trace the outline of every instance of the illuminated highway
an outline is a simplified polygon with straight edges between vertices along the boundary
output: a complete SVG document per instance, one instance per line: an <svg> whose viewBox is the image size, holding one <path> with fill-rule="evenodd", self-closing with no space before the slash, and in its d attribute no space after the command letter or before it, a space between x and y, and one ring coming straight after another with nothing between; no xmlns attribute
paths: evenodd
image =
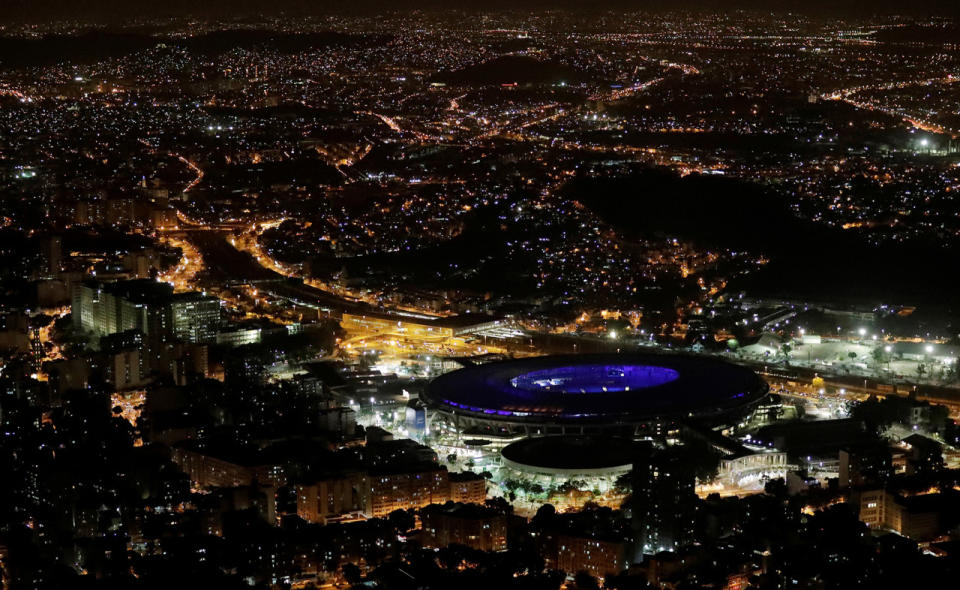
<svg viewBox="0 0 960 590"><path fill-rule="evenodd" d="M860 93L871 90L888 90L901 89L916 86L947 85L960 82L960 76L951 74L944 77L919 80L905 81L874 85L854 87L823 94L821 98L825 100L843 101L859 109L880 112L891 116L900 118L914 128L933 133L946 134L956 137L960 134L960 130L942 126L920 116L906 113L901 109L887 107L865 100L858 100L854 97Z"/></svg>
<svg viewBox="0 0 960 590"><path fill-rule="evenodd" d="M184 188L182 192L187 193L198 185L203 180L204 174L203 170L194 162L189 160L185 157L177 154L170 154L176 157L193 171L197 176Z"/></svg>
<svg viewBox="0 0 960 590"><path fill-rule="evenodd" d="M186 291L194 288L193 284L197 274L205 268L202 256L188 239L170 234L160 233L159 237L160 241L169 246L181 249L182 253L181 259L176 266L159 274L157 279L172 284L176 291Z"/></svg>

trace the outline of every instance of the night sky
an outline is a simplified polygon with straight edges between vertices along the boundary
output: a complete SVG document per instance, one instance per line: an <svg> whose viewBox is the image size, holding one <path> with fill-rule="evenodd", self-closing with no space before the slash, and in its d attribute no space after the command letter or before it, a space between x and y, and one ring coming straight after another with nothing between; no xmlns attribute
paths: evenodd
<svg viewBox="0 0 960 590"><path fill-rule="evenodd" d="M795 11L817 16L897 13L920 16L960 14L960 2L953 0L915 0L908 2L900 0L590 0L462 0L452 3L439 0L357 0L347 3L324 0L223 0L167 0L160 2L153 0L4 0L0 20L25 20L37 22L67 18L77 18L102 21L119 20L142 16L171 16L182 15L232 17L261 14L318 14L340 12L379 12L416 9L511 10L533 9L538 10L560 9L595 10L702 10L717 11L742 9L755 10Z"/></svg>

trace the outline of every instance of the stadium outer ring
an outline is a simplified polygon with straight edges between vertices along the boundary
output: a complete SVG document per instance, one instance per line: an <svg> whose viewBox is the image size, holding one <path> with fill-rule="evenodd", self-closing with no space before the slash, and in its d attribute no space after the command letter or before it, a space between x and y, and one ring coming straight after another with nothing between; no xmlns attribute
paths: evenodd
<svg viewBox="0 0 960 590"><path fill-rule="evenodd" d="M728 426L742 421L768 393L767 383L750 369L712 358L670 354L620 353L547 356L518 359L468 367L439 376L429 384L422 396L430 411L429 424L442 419L459 433L499 437L568 434L613 434L631 436L660 435L682 421L710 427ZM616 374L644 370L653 375L648 384L643 380L617 379ZM598 372L602 375L615 375L602 381L609 387L588 384ZM581 391L569 391L561 381L565 375Z"/></svg>

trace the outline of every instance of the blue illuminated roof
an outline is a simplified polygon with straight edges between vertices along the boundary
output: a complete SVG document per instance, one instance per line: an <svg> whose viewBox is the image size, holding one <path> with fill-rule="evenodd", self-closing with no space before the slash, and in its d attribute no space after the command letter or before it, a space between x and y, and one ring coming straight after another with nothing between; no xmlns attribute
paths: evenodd
<svg viewBox="0 0 960 590"><path fill-rule="evenodd" d="M541 392L545 391L570 394L587 393L608 393L641 389L657 386L678 379L679 373L675 370L665 367L646 365L626 365L587 364L583 365L562 366L525 373L511 379L510 383L513 387L530 392Z"/></svg>
<svg viewBox="0 0 960 590"><path fill-rule="evenodd" d="M767 386L752 370L714 359L700 357L633 353L625 354L551 356L512 360L469 367L440 376L430 383L424 398L436 407L492 419L535 420L548 417L552 420L601 420L605 418L638 418L665 416L685 417L718 413L757 401L767 392Z"/></svg>

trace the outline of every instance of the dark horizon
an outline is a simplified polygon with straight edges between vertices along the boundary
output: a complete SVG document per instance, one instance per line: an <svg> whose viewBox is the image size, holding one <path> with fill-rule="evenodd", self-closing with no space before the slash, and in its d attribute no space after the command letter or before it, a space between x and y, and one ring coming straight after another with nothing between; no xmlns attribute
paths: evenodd
<svg viewBox="0 0 960 590"><path fill-rule="evenodd" d="M453 12L508 12L561 10L580 12L614 11L639 12L707 12L742 11L799 13L815 18L862 16L954 17L960 14L960 3L937 0L919 0L907 3L897 0L640 0L606 0L601 2L529 0L510 2L503 0L469 0L455 5L437 0L401 0L390 2L379 0L359 0L348 5L324 0L278 0L268 3L252 0L212 0L201 4L188 0L171 0L161 3L144 0L11 0L0 15L0 21L39 24L52 21L69 20L109 23L141 18L166 18L185 17L222 19L290 16L355 15L423 11L434 13Z"/></svg>

